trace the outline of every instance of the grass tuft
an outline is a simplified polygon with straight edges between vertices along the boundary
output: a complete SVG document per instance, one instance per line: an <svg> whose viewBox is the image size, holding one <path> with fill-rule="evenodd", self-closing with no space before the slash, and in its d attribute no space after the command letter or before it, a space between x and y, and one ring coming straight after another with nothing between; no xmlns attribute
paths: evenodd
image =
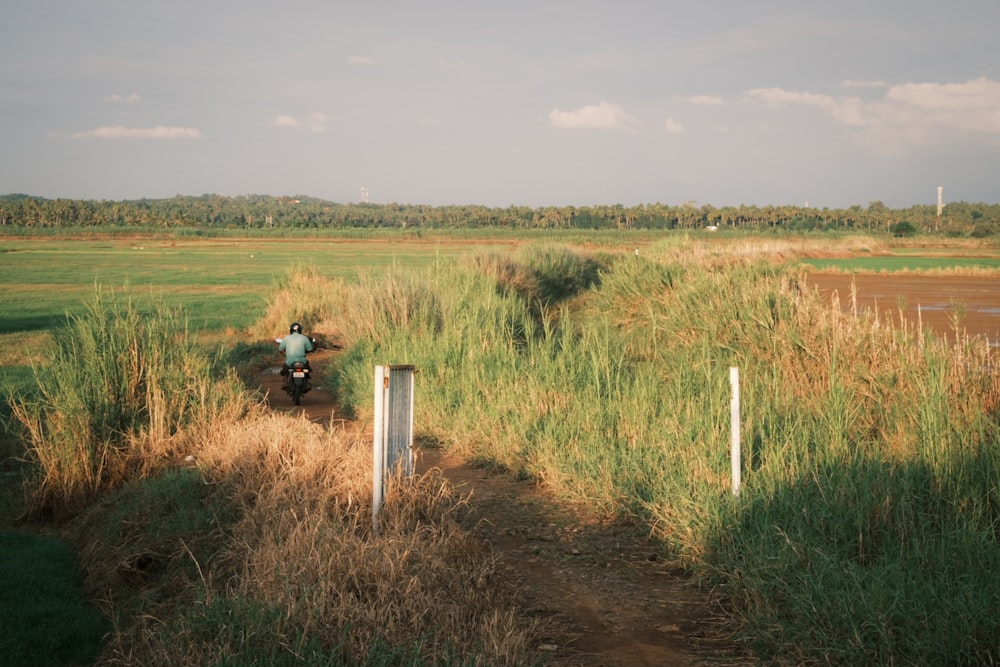
<svg viewBox="0 0 1000 667"><path fill-rule="evenodd" d="M48 363L34 367L37 390L12 399L12 412L27 434L29 459L37 464L38 478L33 483L30 511L37 513L66 511L105 490L119 485L131 475L147 466L148 449L168 455L171 440L183 426L210 423L223 412L244 410L246 401L230 369L212 366L208 356L191 341L180 313L162 306L150 312L140 311L131 300L98 290L83 315L70 316L65 327L54 335L54 343Z"/></svg>

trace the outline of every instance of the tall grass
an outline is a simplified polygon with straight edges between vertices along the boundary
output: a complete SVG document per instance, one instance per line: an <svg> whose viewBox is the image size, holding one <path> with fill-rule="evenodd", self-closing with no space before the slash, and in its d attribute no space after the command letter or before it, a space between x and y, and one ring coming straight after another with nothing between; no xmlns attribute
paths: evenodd
<svg viewBox="0 0 1000 667"><path fill-rule="evenodd" d="M26 430L29 458L37 464L38 480L32 480L32 511L64 510L122 482L132 473L154 464L147 451L154 447L160 456L169 456L171 439L183 426L212 422L222 413L243 410L247 401L229 369L214 366L210 358L189 337L180 311L159 306L148 312L139 311L128 295L113 295L98 288L83 314L69 316L65 327L55 332L48 360L34 368L37 390L12 399L13 414Z"/></svg>
<svg viewBox="0 0 1000 667"><path fill-rule="evenodd" d="M290 323L298 321L303 324L307 333L323 331L326 338L335 341L340 338L340 324L333 320L347 287L344 280L327 278L314 267L298 264L279 282L263 316L251 326L250 333L261 339L269 340L287 333Z"/></svg>
<svg viewBox="0 0 1000 667"><path fill-rule="evenodd" d="M806 289L800 276L773 263L809 248L723 249L677 239L637 255L602 258L596 280L552 280L572 288L537 307L548 263L536 261L542 253L521 250L510 265L491 257L466 265L442 264L422 273L394 273L348 291L337 305L347 344L336 379L342 400L363 414L370 408L366 390L374 363L410 363L419 367L418 421L457 451L543 480L562 493L649 524L672 555L731 605L735 626L765 661L846 664L969 664L1000 660L994 637L1000 635L1000 586L992 575L1000 563L1000 464L1000 384L994 350L979 340L938 341L911 322L894 326L870 314L850 315ZM741 368L746 487L737 499L729 487L729 368ZM594 259L571 253L560 262L586 274Z"/></svg>

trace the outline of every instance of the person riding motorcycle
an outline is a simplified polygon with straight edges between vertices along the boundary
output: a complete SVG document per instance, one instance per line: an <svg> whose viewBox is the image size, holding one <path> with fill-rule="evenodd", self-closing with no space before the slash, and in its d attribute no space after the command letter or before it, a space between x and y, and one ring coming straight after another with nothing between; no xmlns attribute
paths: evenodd
<svg viewBox="0 0 1000 667"><path fill-rule="evenodd" d="M289 331L289 335L285 336L279 343L279 352L285 352L285 358L282 369L281 375L287 379L291 366L296 362L302 362L311 370L306 354L314 350L314 346L311 339L303 334L301 324L297 322L293 322L290 326Z"/></svg>

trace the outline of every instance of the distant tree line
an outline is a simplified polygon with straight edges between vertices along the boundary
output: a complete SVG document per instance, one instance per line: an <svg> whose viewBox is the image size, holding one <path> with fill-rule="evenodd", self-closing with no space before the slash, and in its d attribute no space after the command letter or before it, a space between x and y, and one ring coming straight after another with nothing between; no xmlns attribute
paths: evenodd
<svg viewBox="0 0 1000 667"><path fill-rule="evenodd" d="M106 200L48 199L20 194L0 195L0 227L47 228L101 227L239 229L371 228L376 227L429 229L460 228L555 229L695 229L709 227L746 229L829 230L881 231L902 236L920 233L935 233L956 236L986 237L1000 234L1000 205L955 202L945 205L939 215L937 205L921 205L893 210L879 201L838 209L791 206L733 206L717 207L689 202L679 205L653 204L540 207L512 206L497 209L479 205L432 206L415 204L337 203L307 196L248 195L232 197L210 194L198 196L176 196L168 199Z"/></svg>

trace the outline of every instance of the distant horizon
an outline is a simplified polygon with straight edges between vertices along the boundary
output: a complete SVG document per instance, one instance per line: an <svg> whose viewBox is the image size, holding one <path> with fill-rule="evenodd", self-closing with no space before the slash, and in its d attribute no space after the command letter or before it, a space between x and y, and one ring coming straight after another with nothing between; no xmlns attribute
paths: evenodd
<svg viewBox="0 0 1000 667"><path fill-rule="evenodd" d="M489 209L528 208L533 209L556 208L568 208L621 207L630 208L647 206L686 207L701 208L707 205L717 209L748 207L760 208L773 207L786 207L815 210L848 210L856 206L866 210L874 204L880 204L891 210L899 210L922 206L936 207L938 202L916 203L900 206L893 206L879 200L842 206L814 206L807 202L802 204L778 203L762 204L748 203L719 205L711 202L683 202L673 203L661 201L650 201L628 204L613 202L582 204L557 204L543 205L513 204L494 206L473 202L445 204L431 204L424 202L339 201L305 193L281 194L273 194L260 192L231 195L214 192L205 192L198 194L179 194L157 197L132 197L121 199L82 197L46 196L16 192L0 195L0 198L13 197L27 197L49 201L62 200L108 202L151 201L162 201L177 198L221 197L231 199L257 197L284 199L309 198L337 205L408 206L417 207L445 208L450 207L481 207ZM973 206L1000 206L1000 202L971 201L963 200L950 201L944 200L943 205L946 209L949 204L963 204Z"/></svg>

